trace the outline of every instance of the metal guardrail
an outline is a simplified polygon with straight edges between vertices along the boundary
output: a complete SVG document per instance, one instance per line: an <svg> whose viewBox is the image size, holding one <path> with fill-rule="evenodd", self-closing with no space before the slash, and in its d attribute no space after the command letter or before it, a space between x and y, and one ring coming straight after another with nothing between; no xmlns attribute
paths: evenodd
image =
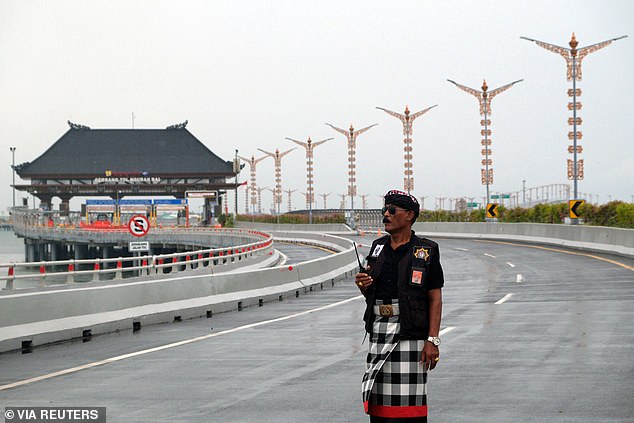
<svg viewBox="0 0 634 423"><path fill-rule="evenodd" d="M261 306L266 302L276 302L335 285L335 281L352 275L357 269L357 258L351 241L344 238L315 233L281 233L276 235L302 243L313 242L327 248L337 247L338 252L304 262L242 271L209 274L206 270L185 272L157 277L149 277L123 282L94 283L89 286L65 286L58 289L43 289L32 292L11 291L0 295L0 309L3 317L0 321L0 352L19 349L27 343L30 347L81 337L87 332L94 335L129 329L138 330L143 326L214 315L223 312L253 306Z"/></svg>
<svg viewBox="0 0 634 423"><path fill-rule="evenodd" d="M14 289L14 280L37 280L40 286L45 286L52 282L59 284L127 278L197 269L208 267L213 274L213 267L246 259L265 252L272 248L273 238L270 234L256 230L204 228L174 228L153 231L152 236L147 236L143 239L150 242L174 243L201 246L230 243L234 245L167 254L126 257L48 261L0 263L0 281L5 280L5 289ZM103 243L122 243L138 239L129 234L126 230L86 230L71 228L63 228L35 227L31 226L28 231L16 232L20 236L28 236L43 240Z"/></svg>

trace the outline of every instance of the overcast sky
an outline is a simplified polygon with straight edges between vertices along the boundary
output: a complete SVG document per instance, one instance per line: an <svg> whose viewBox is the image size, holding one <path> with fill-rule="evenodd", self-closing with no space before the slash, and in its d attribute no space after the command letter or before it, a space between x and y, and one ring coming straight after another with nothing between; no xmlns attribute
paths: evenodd
<svg viewBox="0 0 634 423"><path fill-rule="evenodd" d="M521 191L523 178L527 187L567 183L566 170L569 118L565 59L518 37L526 36L566 47L574 31L580 47L623 35L630 36L584 58L581 108L585 177L578 189L604 202L613 199L631 201L634 194L634 1L610 1L366 1L60 1L0 1L0 144L1 210L12 204L10 146L16 146L16 163L34 160L68 130L67 120L97 128L131 128L134 111L136 128L160 128L189 119L188 129L222 159L231 160L237 148L240 155L260 157L257 148L282 151L295 146L284 137L318 140L335 137L315 150L315 193L331 193L328 206L336 208L347 186L347 149L344 137L324 124L360 128L380 124L357 138L357 193L369 195L369 207L379 207L379 194L403 186L403 139L401 122L374 107L378 106L402 112L407 104L412 112L439 104L413 123L414 194L428 197L425 206L432 209L435 197L483 197L486 189L481 183L480 118L476 99L447 82L447 78L478 89L485 78L490 89L521 79L525 80L495 98L492 105L493 192ZM293 208L303 207L306 183L304 150L298 148L283 159L282 188L295 190ZM258 164L258 184L274 187L273 159ZM272 196L267 192L262 203L268 209ZM241 181L249 179L248 168L240 176ZM238 196L242 212L244 195Z"/></svg>

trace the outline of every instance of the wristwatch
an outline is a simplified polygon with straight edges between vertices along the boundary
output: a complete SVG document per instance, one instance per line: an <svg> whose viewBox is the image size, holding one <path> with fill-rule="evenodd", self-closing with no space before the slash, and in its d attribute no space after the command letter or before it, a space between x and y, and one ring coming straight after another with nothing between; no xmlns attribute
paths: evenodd
<svg viewBox="0 0 634 423"><path fill-rule="evenodd" d="M438 347L440 345L441 341L439 337L431 337L431 336L427 338L427 341L431 342L434 345Z"/></svg>

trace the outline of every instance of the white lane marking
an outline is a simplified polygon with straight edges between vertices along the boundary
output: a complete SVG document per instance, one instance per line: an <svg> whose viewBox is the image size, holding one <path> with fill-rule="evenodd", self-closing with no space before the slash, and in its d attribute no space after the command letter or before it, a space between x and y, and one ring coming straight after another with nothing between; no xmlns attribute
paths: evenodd
<svg viewBox="0 0 634 423"><path fill-rule="evenodd" d="M465 248L461 248L458 247L454 248L455 250L464 251L469 251L469 250Z"/></svg>
<svg viewBox="0 0 634 423"><path fill-rule="evenodd" d="M456 328L454 326L450 326L445 328L441 330L440 329L439 335L443 335L451 331Z"/></svg>
<svg viewBox="0 0 634 423"><path fill-rule="evenodd" d="M253 323L215 333L210 334L188 339L148 349L138 351L113 357L43 375L0 386L0 391L6 390L33 383L53 378L108 364L127 359L155 352L161 351L220 336L237 332L248 329L291 319L331 308L364 298L362 294L354 297L320 307L284 316L277 318Z"/></svg>
<svg viewBox="0 0 634 423"><path fill-rule="evenodd" d="M513 268L516 266L514 264L510 262L506 262L506 264Z"/></svg>
<svg viewBox="0 0 634 423"><path fill-rule="evenodd" d="M282 251L276 250L280 255L282 258L281 262L278 264L276 265L281 266L285 265L288 260L288 256L281 252Z"/></svg>
<svg viewBox="0 0 634 423"><path fill-rule="evenodd" d="M516 277L516 283L520 283L523 282L523 278L522 274L517 274Z"/></svg>
<svg viewBox="0 0 634 423"><path fill-rule="evenodd" d="M513 293L509 293L502 298L496 302L495 301L495 305L503 304L505 302L513 296Z"/></svg>
<svg viewBox="0 0 634 423"><path fill-rule="evenodd" d="M496 258L496 256L486 253L484 253L484 255L492 258Z"/></svg>

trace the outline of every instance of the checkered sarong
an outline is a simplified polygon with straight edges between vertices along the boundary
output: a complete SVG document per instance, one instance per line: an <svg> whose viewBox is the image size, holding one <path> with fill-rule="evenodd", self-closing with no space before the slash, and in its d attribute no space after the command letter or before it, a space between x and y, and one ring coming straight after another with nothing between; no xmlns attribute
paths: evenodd
<svg viewBox="0 0 634 423"><path fill-rule="evenodd" d="M363 378L362 389L364 408L367 414L389 418L422 417L427 416L426 386L427 374L419 360L425 340L398 340L400 328L398 316L387 317L375 316L369 346L369 351L366 361L366 370Z"/></svg>

